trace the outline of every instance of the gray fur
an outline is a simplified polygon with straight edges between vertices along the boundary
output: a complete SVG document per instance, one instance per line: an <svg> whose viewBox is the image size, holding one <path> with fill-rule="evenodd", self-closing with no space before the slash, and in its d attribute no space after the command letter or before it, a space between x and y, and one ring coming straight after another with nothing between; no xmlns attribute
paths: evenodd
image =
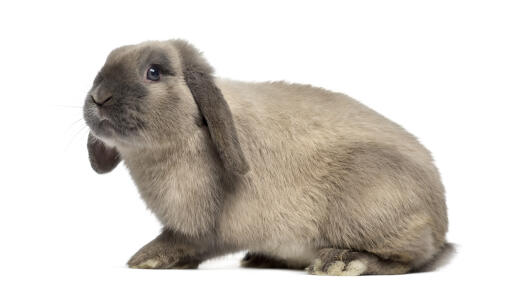
<svg viewBox="0 0 511 290"><path fill-rule="evenodd" d="M141 249L128 263L129 267L148 268L193 268L206 259L236 251L249 250L250 254L244 259L244 266L307 268L313 274L346 275L375 274L398 274L420 269L438 257L446 245L447 217L443 186L430 154L413 136L391 121L345 95L310 86L279 82L247 83L214 78L212 68L194 47L181 40L149 42L119 48L111 53L93 85L90 94L99 94L104 85L113 98L100 107L88 98L84 107L85 118L96 141L120 154L136 184L143 199L164 226L163 234ZM159 64L166 72L158 82L145 81L145 72L151 64ZM94 169L105 155L89 146ZM105 169L114 169L116 162L105 162Z"/></svg>
<svg viewBox="0 0 511 290"><path fill-rule="evenodd" d="M299 265L296 265L285 260L259 253L254 253L248 252L241 261L241 266L248 268L264 268L287 269L303 269L303 266Z"/></svg>
<svg viewBox="0 0 511 290"><path fill-rule="evenodd" d="M211 136L212 141L217 149L219 156L222 161L225 168L231 172L238 174L244 174L250 169L241 149L230 109L221 92L215 84L212 76L213 70L196 49L185 42L176 40L175 44L181 56L182 69L185 80L202 114L206 120Z"/></svg>
<svg viewBox="0 0 511 290"><path fill-rule="evenodd" d="M120 163L121 159L119 154L115 147L110 147L106 145L90 133L89 132L88 138L87 145L89 156L89 160L92 167L96 172L100 174L107 173L111 171Z"/></svg>

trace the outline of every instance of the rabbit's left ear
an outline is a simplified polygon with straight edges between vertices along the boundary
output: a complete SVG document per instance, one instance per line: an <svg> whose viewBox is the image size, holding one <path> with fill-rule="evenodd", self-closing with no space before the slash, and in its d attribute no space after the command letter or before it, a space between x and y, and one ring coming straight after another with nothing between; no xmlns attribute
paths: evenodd
<svg viewBox="0 0 511 290"><path fill-rule="evenodd" d="M225 169L235 174L242 175L249 171L249 167L241 148L238 138L233 118L229 107L223 96L221 90L216 86L212 75L213 70L202 56L198 50L186 42L178 40L173 43L180 53L184 78L200 110L206 121L212 141L215 146L221 160Z"/></svg>
<svg viewBox="0 0 511 290"><path fill-rule="evenodd" d="M110 147L100 140L94 136L89 132L88 138L87 145L89 156L90 163L92 167L96 172L100 174L107 173L111 171L118 165L121 160L119 153L115 147Z"/></svg>

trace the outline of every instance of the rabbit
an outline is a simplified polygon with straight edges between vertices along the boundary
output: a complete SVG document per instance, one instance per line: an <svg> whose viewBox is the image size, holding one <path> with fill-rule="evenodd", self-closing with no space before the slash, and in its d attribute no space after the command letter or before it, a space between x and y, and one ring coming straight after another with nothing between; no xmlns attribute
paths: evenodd
<svg viewBox="0 0 511 290"><path fill-rule="evenodd" d="M448 222L444 188L429 151L401 127L348 96L312 86L282 82L244 82L218 78L201 52L184 40L149 41L112 50L96 77L84 103L84 118L90 130L87 145L91 167L99 174L110 172L123 160L146 205L160 221L163 229L160 235L139 250L127 263L130 268L171 269L195 269L205 260L234 252L248 251L240 263L242 267L300 269L316 275L338 275L401 274L418 271L434 261L450 245L446 241Z"/></svg>

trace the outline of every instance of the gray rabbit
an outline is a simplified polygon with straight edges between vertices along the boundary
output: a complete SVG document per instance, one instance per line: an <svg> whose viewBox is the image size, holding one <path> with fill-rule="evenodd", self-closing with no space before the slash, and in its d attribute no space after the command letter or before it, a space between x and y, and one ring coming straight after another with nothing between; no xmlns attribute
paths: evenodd
<svg viewBox="0 0 511 290"><path fill-rule="evenodd" d="M123 160L138 188L141 196L163 225L162 233L136 253L127 263L131 268L196 268L205 259L248 249L241 263L246 267L279 267L301 269L320 275L400 274L419 270L434 261L446 248L447 216L443 185L429 152L403 128L347 96L311 86L277 82L249 83L215 78L211 67L196 48L181 39L159 42L154 41L121 47L112 51L96 78L84 104L85 121L91 130L87 143L92 168L99 173L109 172Z"/></svg>

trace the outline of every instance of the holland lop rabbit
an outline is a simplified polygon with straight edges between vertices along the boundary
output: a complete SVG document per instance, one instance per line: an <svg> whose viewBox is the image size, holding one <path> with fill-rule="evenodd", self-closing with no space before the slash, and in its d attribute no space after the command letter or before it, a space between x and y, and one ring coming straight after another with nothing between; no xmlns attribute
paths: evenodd
<svg viewBox="0 0 511 290"><path fill-rule="evenodd" d="M158 42L154 41L121 47L112 51L96 78L84 104L84 116L90 131L87 145L92 168L99 173L109 172L123 160L140 192L141 196L163 225L162 233L137 252L128 262L130 268L196 268L204 260L229 253L249 250L241 263L246 267L281 267L307 270L310 274L343 275L382 274L400 274L419 270L435 260L446 248L447 217L443 186L429 152L410 134L401 127L346 95L311 86L276 82L250 83L215 78L211 67L196 48L181 39Z"/></svg>

